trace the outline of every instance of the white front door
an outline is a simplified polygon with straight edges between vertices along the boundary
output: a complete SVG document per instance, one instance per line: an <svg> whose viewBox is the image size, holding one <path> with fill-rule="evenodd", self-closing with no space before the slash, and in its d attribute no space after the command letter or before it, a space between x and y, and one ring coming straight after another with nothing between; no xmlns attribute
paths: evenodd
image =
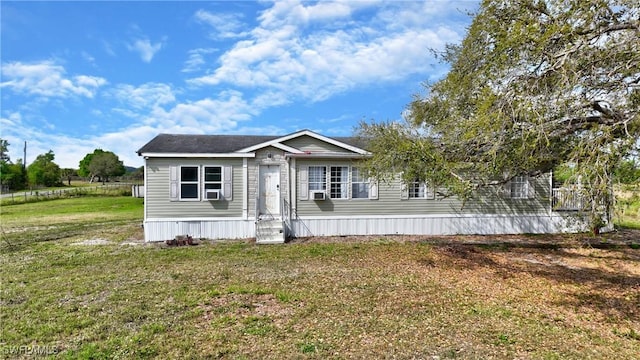
<svg viewBox="0 0 640 360"><path fill-rule="evenodd" d="M259 186L259 209L260 215L267 215L273 217L280 217L280 165L261 165L259 169L259 177L260 181Z"/></svg>

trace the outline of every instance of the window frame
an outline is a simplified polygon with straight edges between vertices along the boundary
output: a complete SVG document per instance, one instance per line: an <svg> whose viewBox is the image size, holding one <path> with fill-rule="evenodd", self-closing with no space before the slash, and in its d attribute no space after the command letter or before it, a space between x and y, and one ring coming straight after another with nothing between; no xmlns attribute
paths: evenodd
<svg viewBox="0 0 640 360"><path fill-rule="evenodd" d="M330 199L339 200L347 200L351 199L350 188L351 181L350 172L351 166L347 165L330 165L329 170L328 185L329 193L327 194ZM334 181L334 168L340 169L340 181ZM340 195L346 195L343 197L334 197L334 185L340 185L337 193Z"/></svg>
<svg viewBox="0 0 640 360"><path fill-rule="evenodd" d="M509 197L512 199L530 199L529 179L529 175L518 175L513 177L510 181L509 186Z"/></svg>
<svg viewBox="0 0 640 360"><path fill-rule="evenodd" d="M196 202L201 200L200 182L200 165L179 165L178 182L178 201L192 202ZM196 168L196 176L195 181L191 180L183 180L183 168ZM195 185L196 193L196 197L183 197L183 185Z"/></svg>
<svg viewBox="0 0 640 360"><path fill-rule="evenodd" d="M224 183L223 179L224 175L224 167L220 165L202 165L203 174L202 179L203 187L203 191L210 190L218 190L221 192L223 191L223 187ZM207 171L206 173L207 168L219 168L220 171L219 176L220 174L220 179L215 181L211 180L212 181L207 181ZM219 183L219 187L215 188L207 188L207 185L215 185Z"/></svg>
<svg viewBox="0 0 640 360"><path fill-rule="evenodd" d="M350 199L356 200L371 199L371 180L362 176L360 168L356 166L351 166L350 175ZM353 189L354 189L354 185L360 185L365 189L366 197L355 197ZM355 181L354 170L357 172L357 180L361 181Z"/></svg>
<svg viewBox="0 0 640 360"><path fill-rule="evenodd" d="M309 192L316 191L327 191L327 166L323 165L309 165L307 169L307 175L308 179L307 183ZM312 179L315 180L314 175L312 169L324 169L322 175L322 181L312 181ZM320 188L315 188L317 187L313 185L321 185Z"/></svg>
<svg viewBox="0 0 640 360"><path fill-rule="evenodd" d="M415 181L407 185L407 191L408 193L407 198L411 200L411 199L426 200L435 200L435 188L431 186L426 182ZM420 196L415 196L416 194L418 195L423 194Z"/></svg>

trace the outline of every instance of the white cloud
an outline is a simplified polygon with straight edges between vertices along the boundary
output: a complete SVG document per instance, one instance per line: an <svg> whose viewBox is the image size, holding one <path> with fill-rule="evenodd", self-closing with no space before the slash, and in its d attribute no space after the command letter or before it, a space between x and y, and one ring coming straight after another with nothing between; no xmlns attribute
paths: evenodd
<svg viewBox="0 0 640 360"><path fill-rule="evenodd" d="M95 67L96 66L96 62L95 57L92 56L92 55L85 51L82 51L81 54L82 58L88 63Z"/></svg>
<svg viewBox="0 0 640 360"><path fill-rule="evenodd" d="M63 66L57 64L52 61L41 61L43 62L30 63L14 62L2 64L2 74L3 80L0 84L0 88L8 88L18 93L48 97L66 97L81 96L90 98L94 97L98 89L108 83L105 78L85 75L77 75L69 78L64 76L66 72Z"/></svg>
<svg viewBox="0 0 640 360"><path fill-rule="evenodd" d="M251 38L238 42L219 58L219 66L206 75L188 80L190 84L198 86L213 86L223 84L242 89L256 89L277 100L276 105L298 100L321 101L343 92L359 87L400 81L414 75L427 75L432 71L435 61L428 49L442 49L446 43L458 42L462 37L463 28L452 28L441 25L441 18L458 11L450 3L431 5L421 2L397 3L353 2L352 1L308 4L298 1L276 2L259 16L260 26L251 31ZM349 26L326 31L337 20L348 22ZM366 16L357 13L367 7ZM263 106L261 98L255 101Z"/></svg>
<svg viewBox="0 0 640 360"><path fill-rule="evenodd" d="M274 3L273 7L264 11L259 18L262 27L274 29L291 24L305 24L317 21L334 21L338 19L348 18L352 14L353 6L358 7L364 4L357 5L358 1L342 2L337 1L333 2L320 2L313 5L305 6L301 1L282 1Z"/></svg>
<svg viewBox="0 0 640 360"><path fill-rule="evenodd" d="M197 49L193 49L188 52L188 58L185 62L184 66L181 72L195 72L201 70L202 66L206 64L205 56L213 53L218 50L211 48L199 48Z"/></svg>
<svg viewBox="0 0 640 360"><path fill-rule="evenodd" d="M214 29L210 34L211 39L223 39L243 37L249 34L245 31L240 31L246 26L241 20L244 14L237 13L213 13L200 9L194 14L194 18L199 22L207 25Z"/></svg>
<svg viewBox="0 0 640 360"><path fill-rule="evenodd" d="M218 95L216 99L207 98L196 101L181 103L168 110L157 107L151 113L146 123L154 126L161 131L184 133L221 133L228 132L236 128L238 122L250 120L251 116L257 114L257 110L242 98L242 94L236 91L224 91Z"/></svg>
<svg viewBox="0 0 640 360"><path fill-rule="evenodd" d="M110 90L110 94L112 95L122 103L131 106L136 109L150 108L175 102L176 99L173 91L170 85L158 83L147 83L136 87L126 84L120 84Z"/></svg>
<svg viewBox="0 0 640 360"><path fill-rule="evenodd" d="M131 51L137 52L140 56L143 62L150 63L153 58L158 51L160 51L164 44L164 39L160 42L152 44L148 37L143 39L137 39L132 43L127 44L127 48Z"/></svg>

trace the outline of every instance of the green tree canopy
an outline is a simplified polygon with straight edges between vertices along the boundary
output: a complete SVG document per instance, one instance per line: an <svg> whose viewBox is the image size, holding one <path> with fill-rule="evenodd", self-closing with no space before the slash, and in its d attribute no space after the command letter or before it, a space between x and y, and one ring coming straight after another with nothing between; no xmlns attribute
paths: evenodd
<svg viewBox="0 0 640 360"><path fill-rule="evenodd" d="M92 157L88 167L90 172L93 176L97 176L101 178L103 182L111 176L118 176L123 175L127 172L123 164L115 154L111 152L101 152L99 153L95 153Z"/></svg>
<svg viewBox="0 0 640 360"><path fill-rule="evenodd" d="M84 177L89 177L93 178L94 175L90 172L89 166L94 155L103 153L105 152L101 149L95 149L93 153L86 154L85 156L79 163L78 175Z"/></svg>
<svg viewBox="0 0 640 360"><path fill-rule="evenodd" d="M634 160L626 160L620 163L616 168L614 172L614 178L615 182L623 184L640 184L640 164Z"/></svg>
<svg viewBox="0 0 640 360"><path fill-rule="evenodd" d="M477 12L465 38L459 46L448 46L441 56L451 67L445 78L427 87L427 97L418 96L409 104L404 124L395 122L362 124L357 132L367 140L374 155L368 165L371 175L381 178L402 170L406 181L427 180L461 196L469 196L474 188L506 181L519 174L537 175L565 163L575 164L575 170L595 204L609 203L609 186L615 166L633 150L637 150L640 131L640 12L637 0L524 0L504 1L484 0Z"/></svg>
<svg viewBox="0 0 640 360"><path fill-rule="evenodd" d="M8 154L8 148L9 144L7 140L3 139L0 139L0 162L10 162L10 158Z"/></svg>
<svg viewBox="0 0 640 360"><path fill-rule="evenodd" d="M0 187L3 190L19 190L27 187L27 179L25 170L21 159L18 159L15 164L11 162L8 152L8 146L10 145L7 140L0 139Z"/></svg>
<svg viewBox="0 0 640 360"><path fill-rule="evenodd" d="M55 186L60 185L61 173L60 167L54 163L55 154L51 150L45 154L41 154L36 157L35 161L30 164L27 169L27 174L29 182L32 185Z"/></svg>
<svg viewBox="0 0 640 360"><path fill-rule="evenodd" d="M101 149L95 149L93 153L88 154L80 161L77 173L79 176L86 177L90 177L92 182L95 176L104 180L110 176L120 176L126 174L126 169L115 153L109 151L105 151ZM108 155L100 159L93 166L92 164L94 157L104 154Z"/></svg>

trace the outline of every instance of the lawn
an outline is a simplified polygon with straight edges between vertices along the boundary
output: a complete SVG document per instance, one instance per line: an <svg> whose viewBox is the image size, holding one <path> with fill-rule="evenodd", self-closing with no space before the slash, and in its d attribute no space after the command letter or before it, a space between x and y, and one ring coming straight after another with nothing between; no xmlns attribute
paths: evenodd
<svg viewBox="0 0 640 360"><path fill-rule="evenodd" d="M115 197L58 200L2 207L2 283L0 295L0 353L7 358L32 358L35 353L63 359L153 358L304 359L348 358L577 359L637 359L640 352L640 249L624 244L601 248L586 246L585 236L559 236L485 237L478 237L432 238L351 238L298 240L284 245L260 246L247 241L203 242L198 246L173 247L141 244L141 199ZM607 236L594 243L616 245Z"/></svg>

